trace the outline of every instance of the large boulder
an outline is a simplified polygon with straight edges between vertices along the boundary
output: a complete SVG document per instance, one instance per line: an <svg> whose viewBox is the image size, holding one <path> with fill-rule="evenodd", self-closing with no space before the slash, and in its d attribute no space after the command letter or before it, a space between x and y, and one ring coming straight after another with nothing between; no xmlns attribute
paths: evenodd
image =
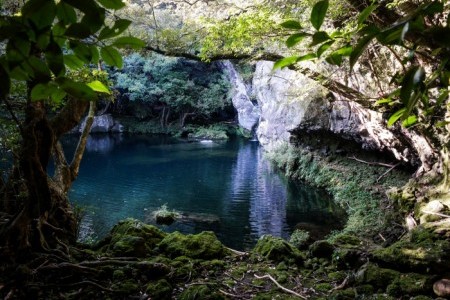
<svg viewBox="0 0 450 300"><path fill-rule="evenodd" d="M94 118L93 123L91 127L90 133L107 133L111 132L115 133L119 133L124 131L124 127L120 124L114 120L111 114L102 114L104 115L96 116ZM82 122L79 128L79 132L81 133L83 131L86 124L86 117Z"/></svg>

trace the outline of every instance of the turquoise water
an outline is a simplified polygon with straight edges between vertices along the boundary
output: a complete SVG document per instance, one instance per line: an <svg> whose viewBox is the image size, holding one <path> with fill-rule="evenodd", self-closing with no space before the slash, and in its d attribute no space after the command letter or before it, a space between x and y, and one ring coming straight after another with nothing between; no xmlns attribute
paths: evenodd
<svg viewBox="0 0 450 300"><path fill-rule="evenodd" d="M170 226L157 225L166 231L180 231L184 233L197 233L204 230L212 230L225 245L237 249L247 249L253 246L261 235L268 234L288 238L295 227L310 229L322 235L341 225L342 219L338 209L326 194L319 190L290 182L272 168L264 158L259 143L236 139L226 142L188 142L162 137L105 135L90 137L81 166L79 175L70 192L70 198L75 204L86 208L80 235L81 239L92 238L100 238L106 235L115 223L124 218L132 217L154 224L153 212L165 204L170 209L181 213L184 217ZM73 145L76 141L68 137L66 145Z"/></svg>

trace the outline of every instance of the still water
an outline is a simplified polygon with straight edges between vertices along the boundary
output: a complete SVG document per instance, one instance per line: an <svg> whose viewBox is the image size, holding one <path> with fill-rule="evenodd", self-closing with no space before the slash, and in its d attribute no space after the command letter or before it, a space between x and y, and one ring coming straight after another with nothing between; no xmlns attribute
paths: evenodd
<svg viewBox="0 0 450 300"><path fill-rule="evenodd" d="M268 234L288 238L295 228L303 228L323 235L342 224L342 216L337 207L323 191L291 182L271 167L264 157L263 152L258 143L236 138L226 142L214 142L210 141L190 142L161 137L111 135L91 136L81 166L79 175L70 192L70 198L73 203L86 209L81 231L81 238L101 238L106 235L115 223L124 218L132 217L154 224L152 213L164 204L171 210L175 210L183 215L182 220L170 225L157 225L165 231L171 232L176 230L186 233L196 233L206 230L212 230L225 245L237 249L247 249L253 246L261 235ZM68 138L66 148L76 142Z"/></svg>

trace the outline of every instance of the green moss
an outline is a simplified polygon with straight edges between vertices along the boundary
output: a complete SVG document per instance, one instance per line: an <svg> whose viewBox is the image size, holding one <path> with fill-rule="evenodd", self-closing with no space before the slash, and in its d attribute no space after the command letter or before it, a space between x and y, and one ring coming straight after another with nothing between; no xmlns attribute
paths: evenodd
<svg viewBox="0 0 450 300"><path fill-rule="evenodd" d="M421 274L411 273L403 274L395 279L387 288L387 293L392 296L396 297L409 295L410 296L428 294L432 292L432 286L429 277Z"/></svg>
<svg viewBox="0 0 450 300"><path fill-rule="evenodd" d="M309 248L309 254L314 257L325 258L331 258L332 255L335 249L333 245L327 241L323 240L321 240L314 242Z"/></svg>
<svg viewBox="0 0 450 300"><path fill-rule="evenodd" d="M166 279L162 279L154 283L152 282L147 285L146 292L151 299L159 300L170 299L172 294L173 288Z"/></svg>
<svg viewBox="0 0 450 300"><path fill-rule="evenodd" d="M386 212L382 209L381 204L385 194L379 190L386 190L394 186L403 186L409 178L410 174L399 172L390 172L379 181L380 175L386 171L383 167L366 165L342 156L337 155L330 159L323 159L318 154L292 146L288 144L284 144L267 155L274 165L284 171L287 176L295 180L301 180L318 187L324 188L333 196L335 201L348 212L348 218L347 223L343 231L360 236L369 236L376 232L380 232L389 220Z"/></svg>
<svg viewBox="0 0 450 300"><path fill-rule="evenodd" d="M325 293L330 292L333 288L333 286L329 283L320 283L313 286L316 291Z"/></svg>
<svg viewBox="0 0 450 300"><path fill-rule="evenodd" d="M450 263L450 241L441 239L430 231L419 226L415 229L407 236L387 248L379 249L375 250L373 253L375 259L382 263L391 265L391 266L401 270L412 270L421 272L430 271L440 273L445 271Z"/></svg>
<svg viewBox="0 0 450 300"><path fill-rule="evenodd" d="M372 285L368 284L363 284L365 285L356 286L355 289L358 296L365 296L372 295L374 292L374 287Z"/></svg>
<svg viewBox="0 0 450 300"><path fill-rule="evenodd" d="M118 256L129 256L144 257L153 254L152 249L155 248L156 244L160 242L166 234L157 228L153 226L145 224L140 221L133 219L127 219L114 226L108 238L109 242L102 249L102 251L109 251Z"/></svg>
<svg viewBox="0 0 450 300"><path fill-rule="evenodd" d="M299 250L294 247L290 244L281 238L275 237L268 235L264 235L258 240L257 244L252 251L252 256L259 255L267 259L272 261L279 262L283 261L288 262L299 264L303 262L304 258Z"/></svg>
<svg viewBox="0 0 450 300"><path fill-rule="evenodd" d="M347 288L349 289L337 290L333 291L331 295L329 297L330 300L352 300L356 298L356 291L352 288Z"/></svg>
<svg viewBox="0 0 450 300"><path fill-rule="evenodd" d="M165 237L158 245L160 250L171 257L185 256L191 258L208 259L223 258L228 252L226 249L217 238L213 232L205 232L195 235L184 235L178 232L173 232Z"/></svg>
<svg viewBox="0 0 450 300"><path fill-rule="evenodd" d="M216 292L208 286L206 285L191 285L179 295L178 299L181 300L219 300L225 299L225 297L221 294L217 292Z"/></svg>
<svg viewBox="0 0 450 300"><path fill-rule="evenodd" d="M347 272L343 271L338 271L334 272L328 273L328 277L330 280L337 281L341 282L342 281L348 276Z"/></svg>
<svg viewBox="0 0 450 300"><path fill-rule="evenodd" d="M123 270L121 269L117 269L119 270L115 270L113 274L113 279L116 280L122 280L126 278L126 276Z"/></svg>
<svg viewBox="0 0 450 300"><path fill-rule="evenodd" d="M113 284L113 289L117 290L124 294L131 296L131 295L136 293L139 292L140 287L139 286L134 280L126 280L128 281L121 282L114 285Z"/></svg>
<svg viewBox="0 0 450 300"><path fill-rule="evenodd" d="M398 277L400 276L400 273L394 270L381 268L376 265L372 263L368 263L361 268L357 273L356 278L356 282L360 284L369 284L377 288L382 288L383 290L390 284Z"/></svg>

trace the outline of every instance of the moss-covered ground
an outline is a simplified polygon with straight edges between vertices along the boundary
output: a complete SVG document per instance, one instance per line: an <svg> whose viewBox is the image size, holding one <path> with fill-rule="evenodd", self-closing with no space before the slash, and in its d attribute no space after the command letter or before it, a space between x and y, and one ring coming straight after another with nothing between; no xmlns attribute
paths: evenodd
<svg viewBox="0 0 450 300"><path fill-rule="evenodd" d="M25 264L1 265L0 281L0 297L7 299L301 299L305 297L309 299L433 299L433 283L446 269L423 270L418 263L416 268L406 268L402 265L390 264L391 255L401 255L384 250L368 251L365 242L353 236L342 234L333 241L318 241L301 251L282 239L269 236L262 237L251 252L240 252L224 247L210 231L195 235L184 235L177 232L167 234L152 226L130 218L121 222L113 228L110 235L93 247L81 246L70 248L70 257L63 257L57 253L41 253ZM448 266L447 256L450 246L445 245L430 257L412 257L412 262L422 259L426 262L438 259ZM429 232L414 232L412 239L431 239L434 235Z"/></svg>

